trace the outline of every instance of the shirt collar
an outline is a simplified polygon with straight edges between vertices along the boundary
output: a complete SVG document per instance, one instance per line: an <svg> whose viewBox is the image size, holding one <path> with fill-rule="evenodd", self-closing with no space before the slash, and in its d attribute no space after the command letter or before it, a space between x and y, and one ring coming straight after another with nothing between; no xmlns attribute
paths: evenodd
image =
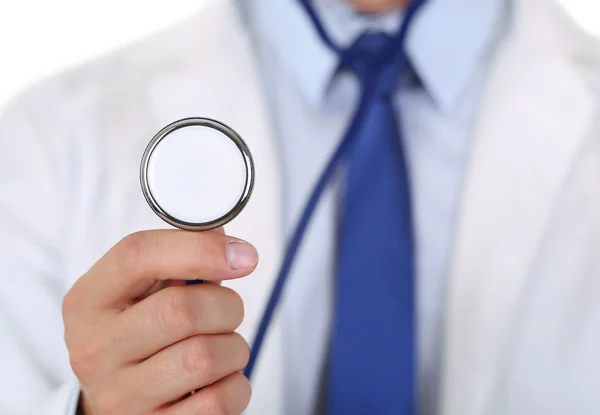
<svg viewBox="0 0 600 415"><path fill-rule="evenodd" d="M483 63L497 33L504 14L506 0L430 0L416 18L407 39L407 51L414 70L435 103L443 109L450 109L458 99L479 66ZM248 3L248 14L251 24L260 40L268 43L296 80L301 91L312 104L319 105L324 101L328 85L335 73L338 63L337 56L323 43L297 0L253 0ZM359 15L341 0L312 0L333 40L342 46L349 45L358 35L366 30L382 30L392 34L397 30L402 17L400 12L371 16Z"/></svg>

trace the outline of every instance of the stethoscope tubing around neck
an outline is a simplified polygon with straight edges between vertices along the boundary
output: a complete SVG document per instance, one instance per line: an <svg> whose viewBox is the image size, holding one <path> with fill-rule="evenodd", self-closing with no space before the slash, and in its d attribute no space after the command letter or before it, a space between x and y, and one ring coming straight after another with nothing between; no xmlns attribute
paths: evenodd
<svg viewBox="0 0 600 415"><path fill-rule="evenodd" d="M280 300L298 251L319 200L345 158L355 140L357 131L366 115L370 101L377 92L377 80L373 79L363 85L359 102L352 116L352 120L346 130L340 143L334 152L317 182L305 206L301 216L288 243L280 269L261 319L254 339L251 348L249 361L244 371L244 375L249 379L251 379L270 324ZM304 7L323 41L343 59L344 51L335 44L328 35L309 0L299 0L300 4ZM414 0L407 9L404 21L393 41L391 46L401 47L413 16L427 0ZM385 53L395 52L390 48Z"/></svg>
<svg viewBox="0 0 600 415"><path fill-rule="evenodd" d="M414 17L429 0L412 0L406 9L403 17L403 21L396 33L392 36L393 40L383 53L382 60L390 60L396 53L398 49L402 48ZM335 53L336 53L343 64L346 60L346 50L335 43L328 33L324 26L322 21L319 17L315 8L312 4L312 0L298 0L300 4L310 19L321 40ZM406 53L399 53L397 59L406 59ZM395 62L399 67L402 66L400 62Z"/></svg>
<svg viewBox="0 0 600 415"><path fill-rule="evenodd" d="M343 139L334 152L319 179L311 194L287 246L282 264L258 328L256 335L252 344L249 361L244 371L244 375L250 380L271 321L288 278L289 273L296 257L297 251L302 241L316 207L321 196L333 177L352 144L355 130L360 126L368 105L372 92L365 89L363 93L359 104L353 115L353 119L346 132Z"/></svg>

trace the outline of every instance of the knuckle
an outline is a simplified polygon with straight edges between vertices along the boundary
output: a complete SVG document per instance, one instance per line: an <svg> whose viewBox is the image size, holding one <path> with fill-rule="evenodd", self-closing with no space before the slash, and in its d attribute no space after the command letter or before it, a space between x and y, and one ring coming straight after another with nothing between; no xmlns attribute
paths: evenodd
<svg viewBox="0 0 600 415"><path fill-rule="evenodd" d="M125 400L118 388L105 388L100 391L97 391L93 394L92 399L95 409L99 415L108 415L122 413L123 405Z"/></svg>
<svg viewBox="0 0 600 415"><path fill-rule="evenodd" d="M169 331L181 331L187 333L193 327L195 318L192 306L187 295L181 290L177 290L181 287L170 287L162 290L162 297L158 307L158 316L159 322L164 330Z"/></svg>
<svg viewBox="0 0 600 415"><path fill-rule="evenodd" d="M239 415L246 409L250 402L252 391L251 385L247 378L240 374L235 374L228 378L226 386L222 384L206 390L204 406L207 410L206 412L211 414L228 415Z"/></svg>
<svg viewBox="0 0 600 415"><path fill-rule="evenodd" d="M232 321L236 329L242 324L244 318L245 312L244 303L240 295L234 290L228 289L230 293L231 297L231 303L229 306L229 312L232 317Z"/></svg>
<svg viewBox="0 0 600 415"><path fill-rule="evenodd" d="M117 249L119 261L122 268L129 271L135 271L139 269L143 251L148 243L148 236L146 232L138 232L125 236L117 245Z"/></svg>
<svg viewBox="0 0 600 415"><path fill-rule="evenodd" d="M61 308L63 320L65 320L76 313L77 308L72 288L62 299Z"/></svg>
<svg viewBox="0 0 600 415"><path fill-rule="evenodd" d="M239 346L240 362L241 362L242 368L246 366L249 360L250 356L250 347L248 343L243 336L242 336L238 333L233 333L235 341L237 342Z"/></svg>
<svg viewBox="0 0 600 415"><path fill-rule="evenodd" d="M94 342L90 342L79 345L70 350L70 364L74 373L84 384L91 374L94 374L100 352L99 348Z"/></svg>
<svg viewBox="0 0 600 415"><path fill-rule="evenodd" d="M182 351L182 365L183 369L186 373L194 375L199 373L203 373L203 377L212 378L214 370L215 358L214 354L205 338L197 337L190 340L186 346Z"/></svg>
<svg viewBox="0 0 600 415"><path fill-rule="evenodd" d="M240 382L240 394L239 392L240 400L240 404L242 411L246 409L250 402L252 394L252 387L250 382L247 378L240 374L241 381Z"/></svg>
<svg viewBox="0 0 600 415"><path fill-rule="evenodd" d="M66 325L67 324L81 315L82 309L85 309L87 305L85 293L85 290L82 285L83 277L74 282L74 283L63 297L61 304L61 310L63 319Z"/></svg>
<svg viewBox="0 0 600 415"><path fill-rule="evenodd" d="M207 255L208 249L208 234L205 232L198 232L195 234L196 240L196 251L197 255L201 258L203 258Z"/></svg>
<svg viewBox="0 0 600 415"><path fill-rule="evenodd" d="M215 388L207 391L206 400L207 413L218 415L234 415L231 409L231 405L227 397L227 394L223 392L220 388Z"/></svg>

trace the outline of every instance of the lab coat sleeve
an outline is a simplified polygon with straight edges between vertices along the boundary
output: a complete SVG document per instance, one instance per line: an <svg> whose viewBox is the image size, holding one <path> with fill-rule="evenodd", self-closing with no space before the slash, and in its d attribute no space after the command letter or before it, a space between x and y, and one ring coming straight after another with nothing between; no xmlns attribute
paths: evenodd
<svg viewBox="0 0 600 415"><path fill-rule="evenodd" d="M29 413L32 415L36 414L51 415L76 415L79 401L79 397L80 391L79 386L75 381L64 385L49 395L47 400L43 402L36 408Z"/></svg>
<svg viewBox="0 0 600 415"><path fill-rule="evenodd" d="M64 144L55 130L60 123L55 115L56 90L36 88L33 93L24 94L0 113L0 397L0 413L4 415L74 415L78 394L77 382L70 368L67 350L63 339L64 333L61 312L62 299L68 288L64 274L64 243L67 234L66 211L61 204L65 198L68 187L65 166Z"/></svg>

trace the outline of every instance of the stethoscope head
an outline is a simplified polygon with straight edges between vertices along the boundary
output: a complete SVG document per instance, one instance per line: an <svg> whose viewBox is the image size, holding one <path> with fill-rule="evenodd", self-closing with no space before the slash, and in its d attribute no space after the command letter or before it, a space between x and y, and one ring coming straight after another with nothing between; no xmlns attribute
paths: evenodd
<svg viewBox="0 0 600 415"><path fill-rule="evenodd" d="M254 183L254 163L248 147L241 137L232 129L223 123L208 118L186 118L167 125L154 136L146 148L141 161L140 176L142 191L146 200L154 212L166 222L181 229L197 231L210 230L224 225L233 219L243 210L251 195Z"/></svg>

